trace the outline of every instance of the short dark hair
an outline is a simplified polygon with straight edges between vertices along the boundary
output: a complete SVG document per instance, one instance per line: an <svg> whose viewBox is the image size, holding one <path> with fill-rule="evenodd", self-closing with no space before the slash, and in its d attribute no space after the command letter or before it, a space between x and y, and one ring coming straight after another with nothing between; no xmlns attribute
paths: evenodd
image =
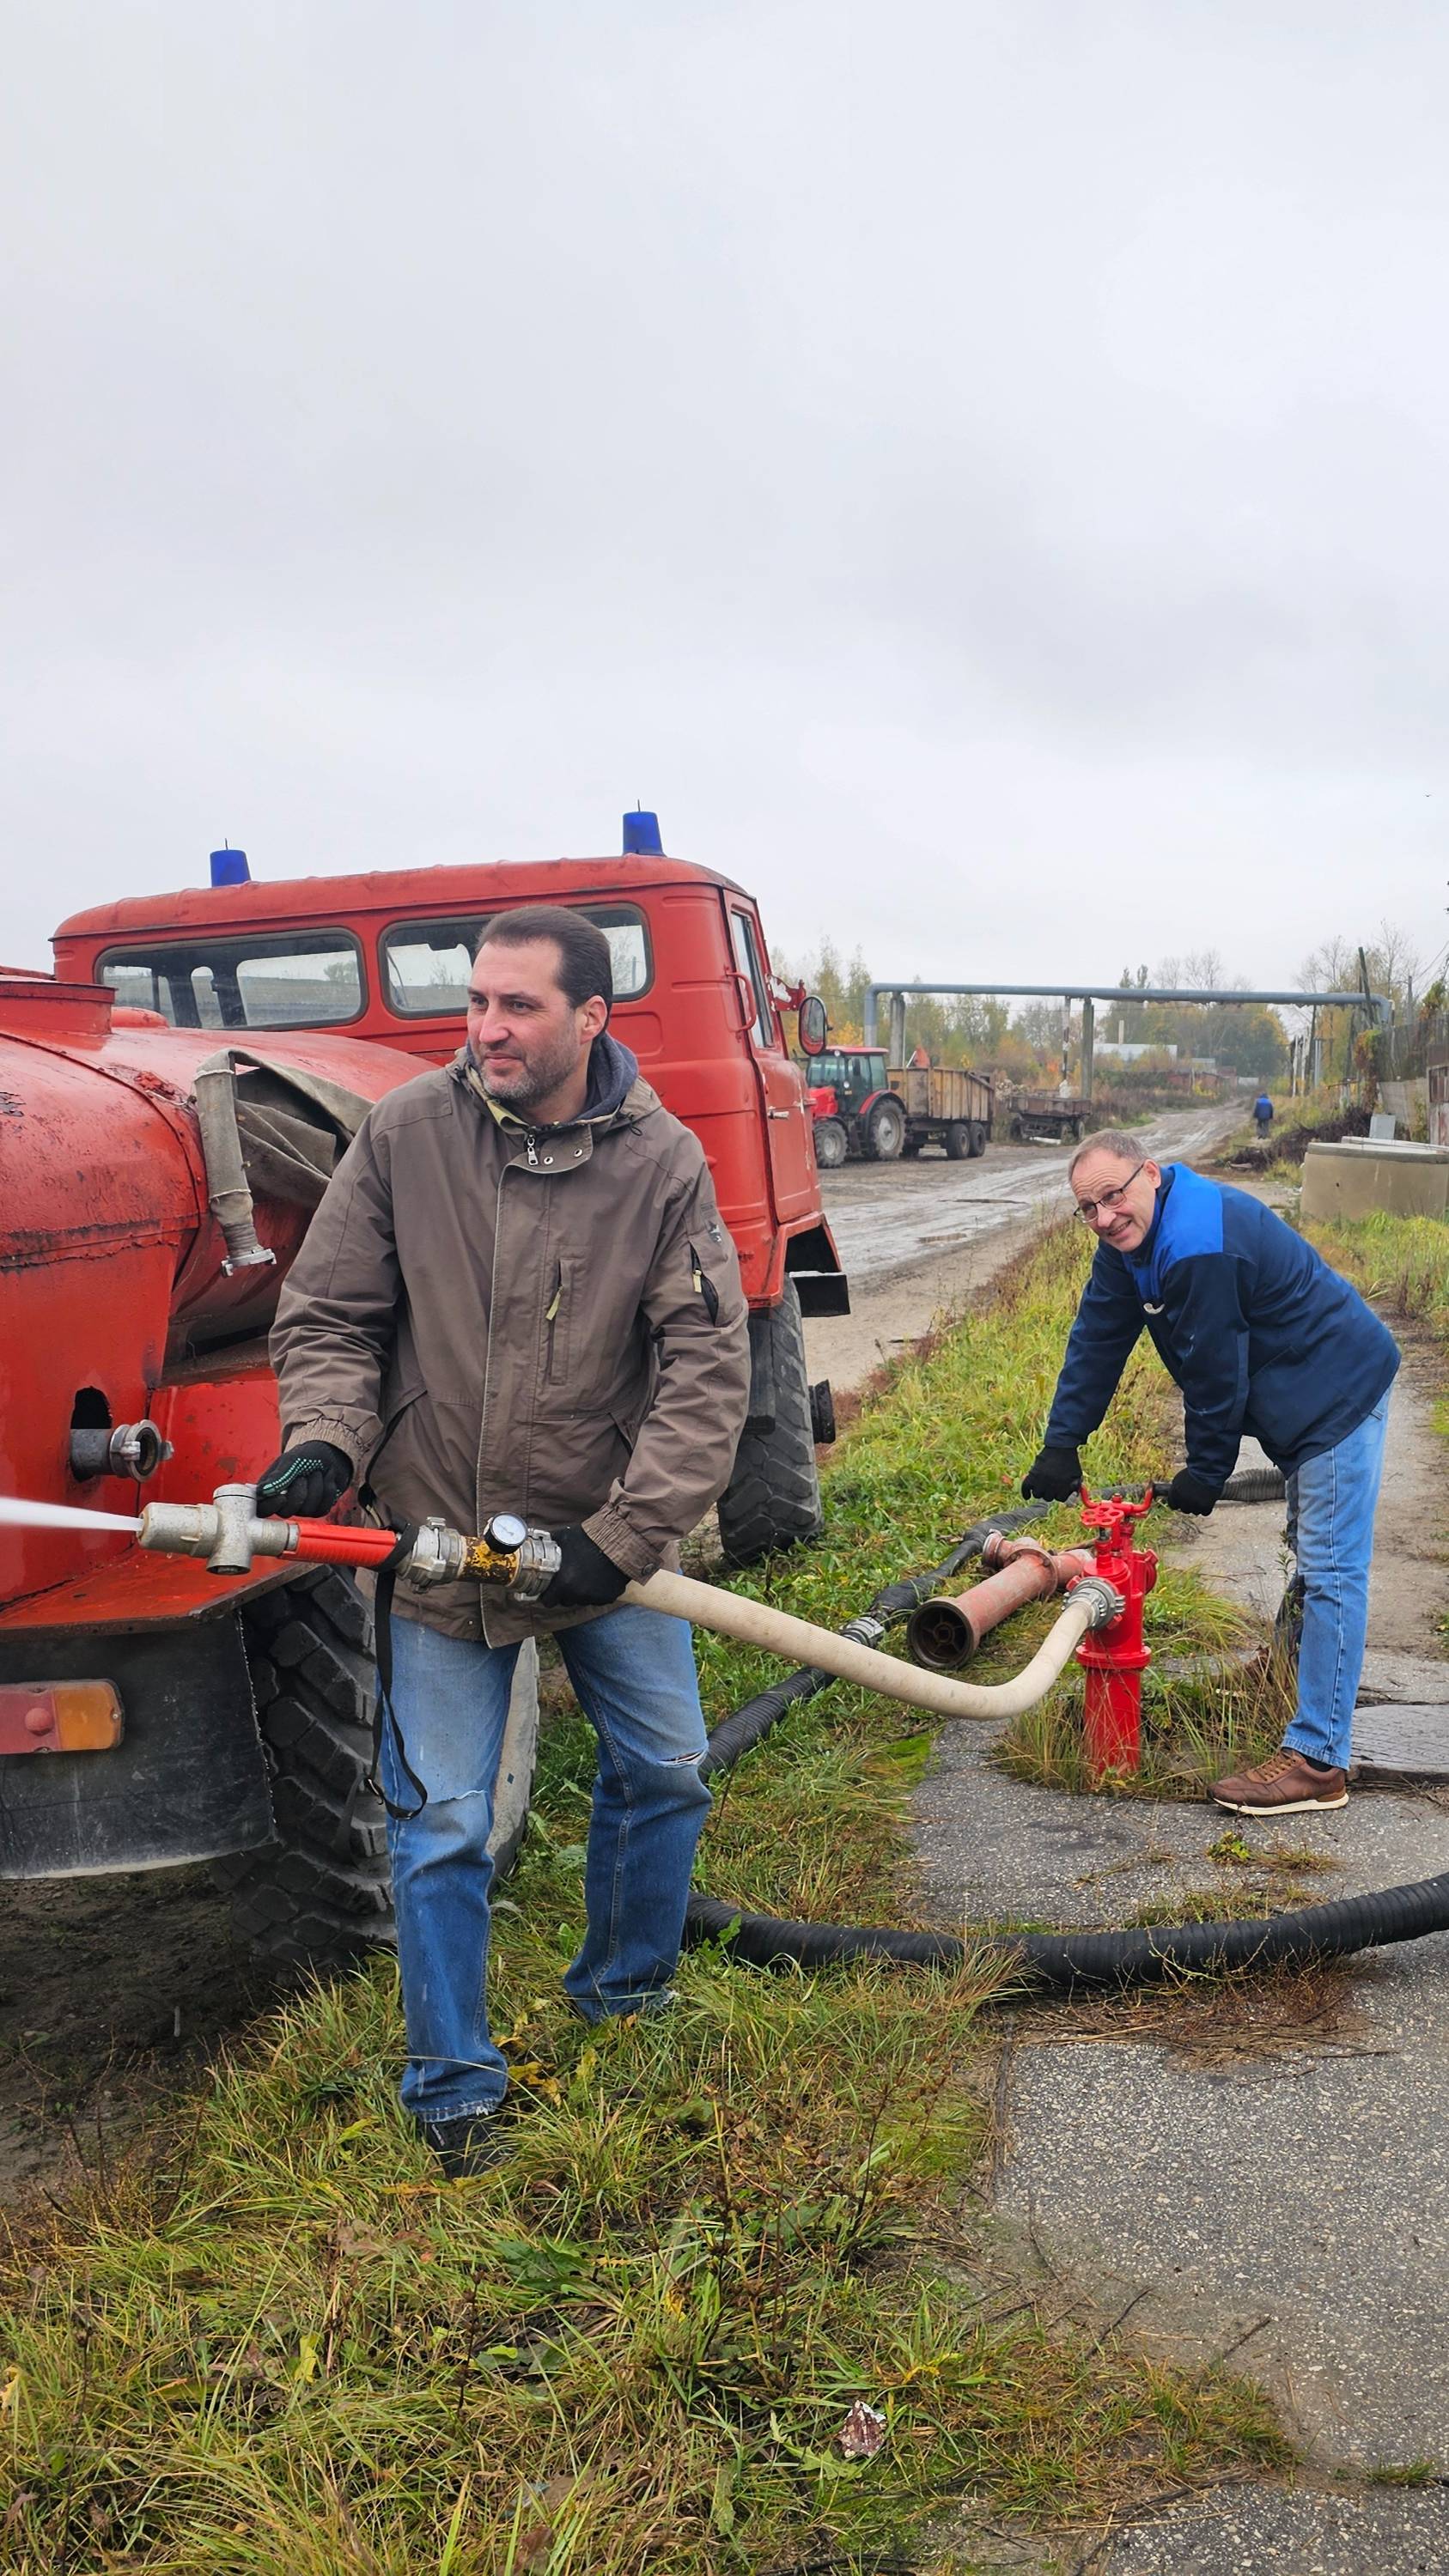
<svg viewBox="0 0 1449 2576"><path fill-rule="evenodd" d="M578 1007L598 995L610 1009L614 998L611 947L604 933L577 909L548 905L532 905L510 909L492 917L483 928L474 960L485 944L519 946L544 939L553 943L558 953L557 982L572 1006Z"/></svg>

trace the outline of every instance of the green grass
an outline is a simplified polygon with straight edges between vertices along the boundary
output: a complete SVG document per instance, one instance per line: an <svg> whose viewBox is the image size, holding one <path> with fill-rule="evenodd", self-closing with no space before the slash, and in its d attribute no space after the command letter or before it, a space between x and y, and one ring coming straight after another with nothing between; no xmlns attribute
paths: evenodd
<svg viewBox="0 0 1449 2576"><path fill-rule="evenodd" d="M958 1975L865 1968L819 1976L758 1976L707 1950L681 1962L677 2013L588 2034L565 2013L558 1976L578 1937L591 1744L580 1720L552 1726L525 1854L500 1901L490 2009L514 2069L515 2162L479 2183L449 2188L402 2121L392 2091L404 2049L394 1969L386 1959L260 2019L249 2048L138 2146L26 2217L5 2264L8 2339L0 2385L0 2555L16 2576L119 2569L168 2576L705 2576L946 2563L920 2535L957 2495L1036 2522L1083 2516L1286 2457L1262 2400L1221 2374L1181 2376L1061 2325L973 2274L960 2194L989 2132L992 1963L969 1961ZM1011 1494L1039 1432L1089 1246L1064 1228L1018 1268L997 1304L900 1369L847 1432L828 1477L829 1543L765 1568L749 1588L834 1624L889 1575L933 1562L954 1530ZM789 1914L904 1920L907 1848L901 1809L927 1740L895 1707L837 1690L799 1709L729 1777L710 1820L700 1875L715 1891ZM1139 1358L1088 1469L1136 1479L1163 1462L1165 1387ZM765 1661L701 1637L705 1704L718 1718L767 1678ZM1153 1598L1155 1633L1186 1651L1218 1620L1200 1586L1174 1576ZM884 2416L884 2446L863 2464L845 2458L839 2428L857 2399ZM1025 1655L1021 1633L997 1648L1003 1667Z"/></svg>
<svg viewBox="0 0 1449 2576"><path fill-rule="evenodd" d="M1141 1765L1136 1774L1109 1773L1099 1781L1092 1778L1082 1737L1080 1685L1067 1682L1005 1729L994 1757L1011 1776L1078 1794L1096 1793L1140 1799L1205 1800L1211 1781L1264 1758L1277 1746L1292 1705L1281 1677L1266 1654L1247 1662L1217 1661L1205 1653L1200 1670L1188 1677L1150 1671L1144 1676Z"/></svg>
<svg viewBox="0 0 1449 2576"><path fill-rule="evenodd" d="M1395 1216L1380 1212L1360 1221L1304 1224L1305 1235L1391 1319L1422 1321L1437 1338L1449 1344L1449 1223L1437 1218Z"/></svg>

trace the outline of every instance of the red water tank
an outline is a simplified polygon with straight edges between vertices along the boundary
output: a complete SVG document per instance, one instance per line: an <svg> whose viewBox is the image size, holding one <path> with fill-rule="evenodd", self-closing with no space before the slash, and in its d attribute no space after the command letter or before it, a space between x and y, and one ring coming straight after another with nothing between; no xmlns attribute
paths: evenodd
<svg viewBox="0 0 1449 2576"><path fill-rule="evenodd" d="M226 1042L215 1031L175 1031L149 1014L115 1009L109 988L0 972L0 1494L126 1510L127 1490L112 1477L84 1484L71 1473L70 1446L74 1426L158 1419L191 1408L204 1447L206 1391L250 1344L254 1374L261 1378L261 1342L311 1210L286 1197L256 1197L255 1231L275 1262L227 1272L227 1246L208 1205L209 1185L193 1090L196 1070ZM306 1032L269 1032L248 1043L248 1054L373 1100L421 1070L395 1052ZM107 1534L0 1529L0 1603L75 1577L78 1555L93 1564L125 1543Z"/></svg>

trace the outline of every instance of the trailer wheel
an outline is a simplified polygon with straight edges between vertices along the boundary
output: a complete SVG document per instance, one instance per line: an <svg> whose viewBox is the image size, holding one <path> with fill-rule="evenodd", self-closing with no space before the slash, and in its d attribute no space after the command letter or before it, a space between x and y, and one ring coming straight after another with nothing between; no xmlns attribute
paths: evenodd
<svg viewBox="0 0 1449 2576"><path fill-rule="evenodd" d="M718 1522L725 1555L732 1564L744 1564L774 1550L818 1537L823 1524L815 1446L817 1436L806 1366L803 1325L796 1288L787 1282L784 1296L767 1321L775 1392L774 1427L762 1433L746 1429L740 1439L730 1483L718 1503Z"/></svg>
<svg viewBox="0 0 1449 2576"><path fill-rule="evenodd" d="M391 1945L395 1938L384 1810L363 1784L371 1762L375 1683L371 1611L347 1575L321 1567L251 1601L240 1613L260 1732L271 1773L276 1839L262 1848L217 1861L214 1871L231 1893L233 1921L240 1936L277 1963L341 1967L370 1945ZM536 1649L520 1653L497 1787L492 1845L497 1875L510 1868L523 1838L535 1765L538 1715Z"/></svg>
<svg viewBox="0 0 1449 2576"><path fill-rule="evenodd" d="M842 1166L847 1158L847 1139L844 1125L837 1119L828 1117L815 1121L813 1130L816 1161L820 1169L834 1169Z"/></svg>
<svg viewBox="0 0 1449 2576"><path fill-rule="evenodd" d="M983 1123L974 1121L969 1125L969 1154L971 1158L978 1158L985 1152L987 1143L987 1128Z"/></svg>
<svg viewBox="0 0 1449 2576"><path fill-rule="evenodd" d="M965 1122L950 1122L944 1132L945 1151L949 1160L958 1161L968 1158L971 1150L969 1125Z"/></svg>
<svg viewBox="0 0 1449 2576"><path fill-rule="evenodd" d="M900 1158L906 1138L906 1123L904 1113L898 1101L888 1097L880 1099L870 1114L866 1135L866 1150L871 1159L886 1161Z"/></svg>

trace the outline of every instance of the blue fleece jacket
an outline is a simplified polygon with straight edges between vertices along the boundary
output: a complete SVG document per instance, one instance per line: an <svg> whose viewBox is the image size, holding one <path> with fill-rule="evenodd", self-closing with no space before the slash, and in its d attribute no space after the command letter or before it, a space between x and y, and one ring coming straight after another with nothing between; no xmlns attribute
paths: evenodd
<svg viewBox="0 0 1449 2576"><path fill-rule="evenodd" d="M1140 1247L1125 1255L1100 1241L1056 1388L1046 1433L1047 1444L1076 1447L1100 1425L1143 1324L1185 1399L1187 1466L1217 1491L1233 1470L1242 1435L1252 1434L1285 1474L1334 1447L1360 1425L1392 1382L1400 1361L1394 1339L1353 1288L1271 1210L1244 1192L1212 1182L1184 1166L1164 1166L1152 1227Z"/></svg>

